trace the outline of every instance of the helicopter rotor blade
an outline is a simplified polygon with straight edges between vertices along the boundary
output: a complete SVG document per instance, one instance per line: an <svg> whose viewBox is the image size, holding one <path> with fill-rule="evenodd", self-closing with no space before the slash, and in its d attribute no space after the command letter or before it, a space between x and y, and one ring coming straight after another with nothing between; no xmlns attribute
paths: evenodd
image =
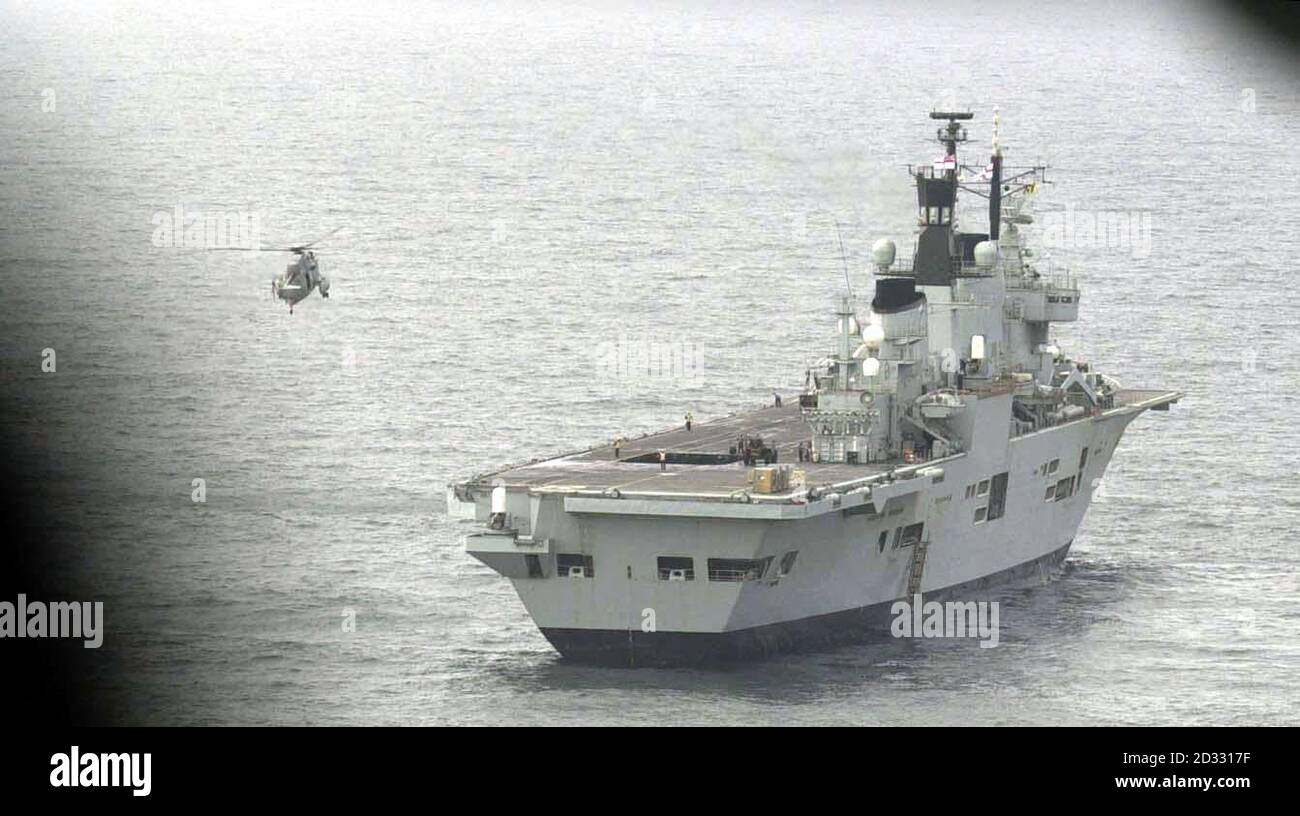
<svg viewBox="0 0 1300 816"><path fill-rule="evenodd" d="M318 243L324 241L333 236L343 229L343 226L338 226L328 233L309 242L291 248L296 251L301 251L313 246Z"/></svg>
<svg viewBox="0 0 1300 816"><path fill-rule="evenodd" d="M328 239L344 229L343 225L339 226L329 232L311 241L299 245L280 247L209 247L207 251L233 251L256 252L288 252L300 255L313 246Z"/></svg>
<svg viewBox="0 0 1300 816"><path fill-rule="evenodd" d="M206 251L234 251L257 252L296 252L300 249L296 247L261 247L257 248L241 247L209 247Z"/></svg>

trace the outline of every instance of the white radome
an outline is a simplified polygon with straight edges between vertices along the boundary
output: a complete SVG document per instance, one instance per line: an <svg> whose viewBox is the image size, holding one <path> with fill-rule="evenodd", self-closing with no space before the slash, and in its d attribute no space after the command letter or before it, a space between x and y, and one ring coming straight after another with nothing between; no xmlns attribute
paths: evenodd
<svg viewBox="0 0 1300 816"><path fill-rule="evenodd" d="M974 257L976 265L982 269L990 269L995 265L998 255L998 249L995 243L991 241L984 241L977 244L974 249Z"/></svg>
<svg viewBox="0 0 1300 816"><path fill-rule="evenodd" d="M862 330L862 338L864 343L868 348L877 349L883 342L885 336L883 328L879 325L875 324L870 324Z"/></svg>
<svg viewBox="0 0 1300 816"><path fill-rule="evenodd" d="M878 268L883 269L887 269L894 263L896 255L896 245L891 239L883 238L878 240L873 244L872 251L873 261Z"/></svg>

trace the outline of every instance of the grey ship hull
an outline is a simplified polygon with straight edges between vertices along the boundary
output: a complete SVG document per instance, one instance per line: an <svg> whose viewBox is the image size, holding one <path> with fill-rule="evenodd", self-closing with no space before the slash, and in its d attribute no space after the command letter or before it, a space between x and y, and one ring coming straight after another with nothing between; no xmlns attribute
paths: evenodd
<svg viewBox="0 0 1300 816"><path fill-rule="evenodd" d="M719 632L644 632L637 630L608 630L545 628L541 631L556 650L566 658L585 664L615 667L676 667L752 660L792 652L827 649L889 639L892 600L868 606L739 630ZM1045 579L1060 570L1072 541L1053 552L1003 571L951 587L925 592L925 601L968 600L998 586Z"/></svg>
<svg viewBox="0 0 1300 816"><path fill-rule="evenodd" d="M804 465L814 490L762 497L743 492L747 469L739 465L673 464L663 471L656 465L615 461L610 448L599 448L478 477L449 490L449 509L465 518L487 523L492 485L505 484L508 513L504 530L482 529L467 536L467 551L510 579L537 626L563 656L580 662L616 666L686 665L744 659L888 636L890 604L909 595L913 578L927 599L968 599L994 585L1025 578L1045 579L1064 559L1100 480L1128 423L1148 408L1165 408L1180 396L1177 392L1127 391L1107 410L1009 440L1005 431L1011 395L990 394L969 406L970 438L998 440L943 459L908 465ZM762 410L639 440L621 452L624 459L661 448L721 458L739 428L752 428L776 439L782 463L794 459L793 447L804 433L797 408ZM1008 477L1004 516L991 521L974 521L987 498L967 495L967 488L1005 471ZM713 580L706 565L715 558L771 560L758 580ZM664 556L693 559L693 580L664 581L656 560ZM926 554L918 570L917 546L894 546L897 529L924 522ZM1065 499L1045 500L1045 489L1068 477L1076 484ZM582 577L569 577L562 565L590 555ZM789 574L779 574L776 565L788 553L798 552ZM1077 467L1084 448L1089 451L1085 468Z"/></svg>

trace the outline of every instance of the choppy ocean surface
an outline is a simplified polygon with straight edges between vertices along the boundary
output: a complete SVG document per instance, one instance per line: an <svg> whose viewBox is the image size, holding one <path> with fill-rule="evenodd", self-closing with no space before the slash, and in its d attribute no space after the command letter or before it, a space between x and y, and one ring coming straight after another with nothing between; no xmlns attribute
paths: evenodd
<svg viewBox="0 0 1300 816"><path fill-rule="evenodd" d="M922 10L905 4L437 4L392 2L321 8L215 4L8 5L0 13L0 374L22 410L7 419L28 443L12 455L78 556L48 565L106 607L107 633L96 678L113 717L128 723L809 724L1298 723L1300 643L1296 405L1300 215L1291 175L1299 109L1296 65L1199 6L966 4ZM797 389L805 366L832 347L832 304L844 285L833 223L840 220L856 288L869 291L869 246L883 235L910 247L914 200L903 165L937 156L927 110L951 102L977 110L968 157L985 154L993 105L1000 106L1008 162L1052 165L1036 206L1147 217L1149 246L1088 246L1082 238L1052 251L1084 285L1081 321L1057 327L1060 345L1125 382L1185 390L1182 404L1133 423L1057 581L1005 594L999 648L979 649L976 640L898 642L794 656L718 671L607 671L562 663L534 627L508 583L463 553L464 526L445 517L444 485L482 469L672 425L688 409L702 421ZM291 315L267 293L286 256L155 247L155 216L180 206L197 212L258 212L263 245L287 245L344 226L320 251L332 299L309 298ZM619 340L690 348L699 377L632 377L601 362ZM45 348L56 350L57 372L40 371ZM207 502L190 500L201 477Z"/></svg>

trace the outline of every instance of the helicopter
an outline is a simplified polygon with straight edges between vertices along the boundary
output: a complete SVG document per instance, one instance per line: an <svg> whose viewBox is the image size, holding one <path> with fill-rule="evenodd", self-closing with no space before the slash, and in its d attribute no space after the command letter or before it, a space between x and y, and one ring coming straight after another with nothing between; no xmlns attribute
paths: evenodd
<svg viewBox="0 0 1300 816"><path fill-rule="evenodd" d="M271 296L287 302L292 315L294 305L306 298L314 289L318 289L323 299L329 299L330 280L320 273L319 263L315 254L310 248L332 236L339 231L340 227L325 235L310 242L296 246L264 248L225 247L213 249L224 251L288 252L297 256L296 260L288 264L285 270L270 281Z"/></svg>

